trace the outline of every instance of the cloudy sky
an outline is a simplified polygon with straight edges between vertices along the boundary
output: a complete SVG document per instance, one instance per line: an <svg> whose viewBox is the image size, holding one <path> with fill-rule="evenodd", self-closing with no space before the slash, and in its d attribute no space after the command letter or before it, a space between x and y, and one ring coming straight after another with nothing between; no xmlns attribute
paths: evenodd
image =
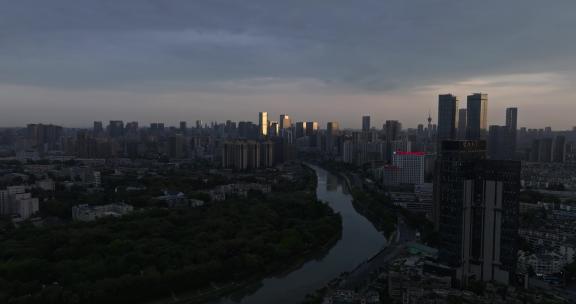
<svg viewBox="0 0 576 304"><path fill-rule="evenodd" d="M532 127L551 126L556 129L571 128L576 122L576 0L482 0L98 0L0 0L0 126L21 125L28 122L50 122L70 126L87 126L94 120L138 120L142 123L160 121L175 125L180 120L257 120L257 111L268 111L273 118L284 111L298 120L340 121L345 127L359 127L361 114L371 114L378 126L386 119L400 119L406 127L424 122L430 109L435 119L437 94L451 92L463 99L471 92L489 93L490 124L502 124L505 106L520 107L520 125Z"/></svg>

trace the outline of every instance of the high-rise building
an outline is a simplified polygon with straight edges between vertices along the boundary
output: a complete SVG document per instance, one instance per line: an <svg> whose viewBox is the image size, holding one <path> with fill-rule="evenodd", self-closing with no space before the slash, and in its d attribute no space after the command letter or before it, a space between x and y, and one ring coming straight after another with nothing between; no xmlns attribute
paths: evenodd
<svg viewBox="0 0 576 304"><path fill-rule="evenodd" d="M177 134L178 135L173 135L168 138L168 157L173 158L184 158L186 155L186 144L184 136Z"/></svg>
<svg viewBox="0 0 576 304"><path fill-rule="evenodd" d="M124 134L124 125L123 121L119 120L116 121L112 120L110 122L109 120L108 130L109 136L114 138L115 137L122 137Z"/></svg>
<svg viewBox="0 0 576 304"><path fill-rule="evenodd" d="M539 154L540 152L540 140L538 139L534 139L532 142L530 150L529 159L529 161L534 162L538 162L540 158Z"/></svg>
<svg viewBox="0 0 576 304"><path fill-rule="evenodd" d="M539 141L539 143L538 162L541 162L548 163L552 161L552 156L553 144L554 142L552 138L544 138Z"/></svg>
<svg viewBox="0 0 576 304"><path fill-rule="evenodd" d="M179 129L180 133L185 135L186 133L187 135L187 125L186 121L180 121L179 125Z"/></svg>
<svg viewBox="0 0 576 304"><path fill-rule="evenodd" d="M488 96L487 94L477 93L467 96L467 139L471 140L475 140L480 139L485 135L487 128L487 118Z"/></svg>
<svg viewBox="0 0 576 304"><path fill-rule="evenodd" d="M387 120L385 123L385 128L386 140L389 141L394 141L399 139L402 128L402 124L398 121L394 120Z"/></svg>
<svg viewBox="0 0 576 304"><path fill-rule="evenodd" d="M456 135L457 120L458 110L458 101L457 97L451 94L445 94L439 95L438 106L438 117L437 138L440 140L455 139Z"/></svg>
<svg viewBox="0 0 576 304"><path fill-rule="evenodd" d="M362 117L362 131L366 132L370 130L371 126L371 117L368 115L366 115Z"/></svg>
<svg viewBox="0 0 576 304"><path fill-rule="evenodd" d="M222 164L223 168L239 170L247 170L259 168L261 163L260 158L261 156L259 143L255 141L243 140L233 141L225 142L223 146L222 157Z"/></svg>
<svg viewBox="0 0 576 304"><path fill-rule="evenodd" d="M203 126L202 120L196 120L195 127L196 125L196 129L201 129Z"/></svg>
<svg viewBox="0 0 576 304"><path fill-rule="evenodd" d="M337 140L339 133L339 126L338 122L328 122L327 124L326 141L326 152L331 153L338 154L339 151L336 151L338 146L337 144Z"/></svg>
<svg viewBox="0 0 576 304"><path fill-rule="evenodd" d="M562 135L560 135L555 137L553 149L552 155L553 153L552 160L553 162L562 163L565 161L566 143L566 137Z"/></svg>
<svg viewBox="0 0 576 304"><path fill-rule="evenodd" d="M280 126L279 122L275 121L270 121L269 123L269 127L268 132L269 136L279 136L280 134Z"/></svg>
<svg viewBox="0 0 576 304"><path fill-rule="evenodd" d="M457 283L465 287L471 280L484 281L495 281L507 285L514 279L517 257L519 205L518 199L520 187L520 162L485 160L486 146L485 141L445 141L441 143L440 154L436 164L436 172L434 184L434 219L440 237L439 256L440 261L456 269Z"/></svg>
<svg viewBox="0 0 576 304"><path fill-rule="evenodd" d="M490 159L501 160L513 159L513 154L510 150L511 130L506 126L502 126L492 125L489 127L488 144L488 155Z"/></svg>
<svg viewBox="0 0 576 304"><path fill-rule="evenodd" d="M306 123L304 122L297 122L295 126L295 138L300 138L306 136Z"/></svg>
<svg viewBox="0 0 576 304"><path fill-rule="evenodd" d="M509 140L506 145L508 153L510 153L513 159L517 149L517 138L518 122L517 124L518 118L518 108L506 108L506 126L509 131Z"/></svg>
<svg viewBox="0 0 576 304"><path fill-rule="evenodd" d="M467 126L467 109L459 109L458 113L458 123L457 138L460 139L464 139L466 138Z"/></svg>
<svg viewBox="0 0 576 304"><path fill-rule="evenodd" d="M292 127L292 122L290 116L286 114L282 114L281 113L279 122L280 124L280 130L288 129L288 128Z"/></svg>
<svg viewBox="0 0 576 304"><path fill-rule="evenodd" d="M267 136L268 134L268 113L266 112L259 112L259 135L262 136Z"/></svg>
<svg viewBox="0 0 576 304"><path fill-rule="evenodd" d="M315 136L318 130L318 122L310 121L312 122L306 122L305 132L306 136Z"/></svg>
<svg viewBox="0 0 576 304"><path fill-rule="evenodd" d="M93 133L96 135L102 134L103 132L103 122L101 121L94 121L93 126Z"/></svg>
<svg viewBox="0 0 576 304"><path fill-rule="evenodd" d="M62 137L63 127L50 124L27 124L27 137L37 150L42 152L56 149L61 137Z"/></svg>

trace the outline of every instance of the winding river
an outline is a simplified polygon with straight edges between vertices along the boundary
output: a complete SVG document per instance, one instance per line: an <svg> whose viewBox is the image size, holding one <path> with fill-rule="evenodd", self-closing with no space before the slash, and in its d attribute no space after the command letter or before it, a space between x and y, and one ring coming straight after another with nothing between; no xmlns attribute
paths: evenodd
<svg viewBox="0 0 576 304"><path fill-rule="evenodd" d="M256 285L212 303L216 304L231 304L235 303L258 304L267 304L300 303L306 295L324 286L331 280L337 277L340 273L353 270L356 266L373 256L386 245L386 238L375 229L373 225L361 215L356 212L352 204L352 197L347 191L345 181L321 168L313 167L316 172L318 179L317 193L318 199L326 202L337 212L341 214L343 227L341 239L325 254L304 264L299 268L283 275L266 278Z"/></svg>

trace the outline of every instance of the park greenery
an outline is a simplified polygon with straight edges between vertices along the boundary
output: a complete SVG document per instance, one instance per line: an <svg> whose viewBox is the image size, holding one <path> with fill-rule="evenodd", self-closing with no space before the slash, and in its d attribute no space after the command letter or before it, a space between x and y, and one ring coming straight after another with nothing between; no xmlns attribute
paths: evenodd
<svg viewBox="0 0 576 304"><path fill-rule="evenodd" d="M303 261L308 254L321 250L339 236L342 220L328 205L318 202L308 182L304 189L304 184L286 186L283 191L274 191L270 194L252 193L248 198L234 198L192 209L146 208L119 219L107 218L88 223L74 223L56 227L38 228L28 224L14 230L0 230L0 303L139 303L155 299L170 298L184 293L191 297L211 295L218 296L231 286L240 286L274 272L281 271Z"/></svg>

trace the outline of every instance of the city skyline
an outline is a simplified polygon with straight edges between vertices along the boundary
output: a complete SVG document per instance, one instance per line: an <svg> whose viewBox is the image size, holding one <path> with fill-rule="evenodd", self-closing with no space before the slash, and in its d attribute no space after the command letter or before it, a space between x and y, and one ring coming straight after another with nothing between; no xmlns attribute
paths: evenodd
<svg viewBox="0 0 576 304"><path fill-rule="evenodd" d="M44 1L28 0L0 4L3 51L0 55L0 66L4 72L0 79L2 126L21 125L30 121L53 122L66 121L68 126L81 126L85 121L118 119L176 121L201 118L206 121L228 117L234 120L250 120L252 113L265 109L271 113L286 112L302 120L339 121L345 126L358 127L357 116L370 113L374 121L395 119L414 126L426 119L426 111L434 106L435 95L451 92L463 99L471 92L489 92L491 99L489 117L511 105L524 110L518 125L539 128L551 124L556 129L567 129L574 125L576 67L573 58L576 45L569 37L576 22L571 14L576 7L572 2L541 3L537 1L470 3L464 9L460 4L446 1L442 3L362 0L354 3L338 2L329 6L299 2L281 3L260 0L234 3L164 1L160 4L133 0L105 4L92 0L81 3L67 0Z"/></svg>

